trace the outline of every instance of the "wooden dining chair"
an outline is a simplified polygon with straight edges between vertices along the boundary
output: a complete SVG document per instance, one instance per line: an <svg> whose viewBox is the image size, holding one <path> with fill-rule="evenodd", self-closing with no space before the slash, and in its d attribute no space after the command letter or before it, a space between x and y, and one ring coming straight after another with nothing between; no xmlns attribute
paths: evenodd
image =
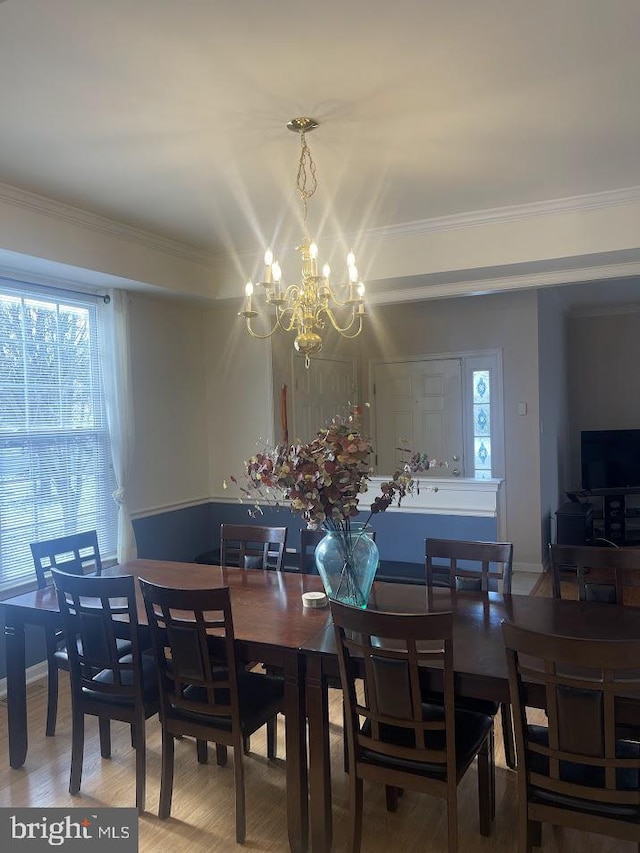
<svg viewBox="0 0 640 853"><path fill-rule="evenodd" d="M513 544L507 543L427 538L425 542L425 559L426 581L428 586L438 585L465 592L499 591L506 594L511 594L512 578ZM476 699L465 699L466 706L473 710L493 715L500 711L506 764L511 769L515 769L516 761L511 710L509 704Z"/></svg>
<svg viewBox="0 0 640 853"><path fill-rule="evenodd" d="M640 601L640 548L624 547L578 546L551 544L549 548L554 598L561 598L571 593L577 582L578 596L579 600L618 604L630 603L637 605ZM574 583L563 585L562 581L568 578Z"/></svg>
<svg viewBox="0 0 640 853"><path fill-rule="evenodd" d="M363 780L384 784L387 789L387 801L390 806L389 792L407 788L443 798L447 805L449 853L458 850L457 811L457 786L477 755L481 835L489 836L494 812L493 717L460 709L455 705L453 661L453 621L451 613L411 614L392 614L351 607L331 600L331 606L346 713L349 762L349 851L360 852L363 809ZM424 703L420 689L420 667L427 664L443 668L443 702ZM363 689L358 689L359 678L363 681Z"/></svg>
<svg viewBox="0 0 640 853"><path fill-rule="evenodd" d="M493 591L511 593L512 577L513 545L509 543L428 538L425 541L425 567L428 586L443 585L461 591Z"/></svg>
<svg viewBox="0 0 640 853"><path fill-rule="evenodd" d="M51 570L56 569L76 575L90 573L101 575L102 566L96 530L92 530L38 542L31 543L30 547L34 563L38 588L43 589L52 582ZM46 724L46 735L51 737L55 734L58 700L58 670L69 671L68 653L65 647L62 631L46 628L45 634L48 680L48 698ZM123 655L130 651L130 643L122 639L119 646Z"/></svg>
<svg viewBox="0 0 640 853"><path fill-rule="evenodd" d="M142 655L139 639L135 580L133 576L100 577L71 575L54 569L52 573L56 589L68 654L72 704L72 747L69 792L76 795L80 791L84 756L85 716L90 715L98 717L101 754L104 759L111 756L110 720L123 721L131 725L131 741L136 753L136 807L140 813L144 811L146 780L145 720L158 712L158 686L153 657ZM129 635L130 653L123 658L118 640L124 631Z"/></svg>
<svg viewBox="0 0 640 853"><path fill-rule="evenodd" d="M246 670L237 663L229 589L179 589L163 587L140 579L160 685L160 717L162 728L162 772L158 816L163 819L170 817L173 785L174 759L174 738L184 736L195 737L199 744L199 759L203 760L202 743L216 742L218 765L226 764L226 746L233 747L236 812L236 841L243 843L246 833L245 794L243 760L243 739L274 719L283 708L284 688L282 680Z"/></svg>
<svg viewBox="0 0 640 853"><path fill-rule="evenodd" d="M629 713L629 703L640 703L640 640L581 639L536 632L507 622L503 625L518 758L518 795L519 853L529 853L534 846L541 846L541 823L565 826L634 842L640 852L640 742L619 737L625 721L620 716ZM530 725L527 721L527 682L542 684L546 697L547 726Z"/></svg>
<svg viewBox="0 0 640 853"><path fill-rule="evenodd" d="M220 564L224 566L237 566L243 568L268 569L278 570L282 569L286 545L287 533L287 527L274 527L255 525L243 525L222 523L220 530Z"/></svg>

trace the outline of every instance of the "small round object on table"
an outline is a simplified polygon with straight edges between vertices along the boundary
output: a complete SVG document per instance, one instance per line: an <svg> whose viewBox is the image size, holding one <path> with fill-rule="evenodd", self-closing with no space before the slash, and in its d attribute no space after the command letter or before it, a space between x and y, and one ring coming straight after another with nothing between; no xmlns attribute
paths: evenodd
<svg viewBox="0 0 640 853"><path fill-rule="evenodd" d="M328 606L328 598L324 592L314 591L309 592L302 593L302 599L304 607L320 608Z"/></svg>

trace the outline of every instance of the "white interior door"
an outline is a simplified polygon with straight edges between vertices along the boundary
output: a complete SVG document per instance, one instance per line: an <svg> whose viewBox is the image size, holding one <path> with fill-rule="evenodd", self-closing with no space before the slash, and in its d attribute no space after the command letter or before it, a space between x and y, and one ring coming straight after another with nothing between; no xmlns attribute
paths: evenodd
<svg viewBox="0 0 640 853"><path fill-rule="evenodd" d="M386 363L374 365L374 410L376 433L377 471L383 475L390 474L399 467L406 458L397 448L404 446L412 450L426 453L429 457L448 462L448 468L432 468L431 476L464 476L464 458L462 392L462 372L460 359L433 359L429 360Z"/></svg>
<svg viewBox="0 0 640 853"><path fill-rule="evenodd" d="M310 441L319 430L327 426L333 416L348 413L349 406L356 402L355 362L351 360L314 357L311 361L310 367L306 370L303 358L293 357L293 372L294 386L292 419L293 430L290 434L290 440Z"/></svg>

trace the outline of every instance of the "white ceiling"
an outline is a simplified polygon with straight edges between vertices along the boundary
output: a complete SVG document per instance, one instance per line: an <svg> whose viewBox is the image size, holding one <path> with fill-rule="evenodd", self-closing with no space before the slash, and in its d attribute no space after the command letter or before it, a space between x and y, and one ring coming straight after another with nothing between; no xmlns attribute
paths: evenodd
<svg viewBox="0 0 640 853"><path fill-rule="evenodd" d="M292 239L299 227L294 185L300 141L284 127L292 116L310 114L322 124L308 139L318 169L319 189L310 204L310 225L315 235L343 233L356 235L371 228L640 185L640 49L640 7L635 0L465 0L212 0L6 0L0 3L0 181L217 254Z"/></svg>

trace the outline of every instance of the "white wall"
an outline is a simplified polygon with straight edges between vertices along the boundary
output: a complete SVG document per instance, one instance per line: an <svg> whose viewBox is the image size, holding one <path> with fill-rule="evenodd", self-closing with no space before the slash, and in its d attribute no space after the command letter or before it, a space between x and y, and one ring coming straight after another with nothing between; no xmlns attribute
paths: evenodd
<svg viewBox="0 0 640 853"><path fill-rule="evenodd" d="M104 287L161 289L178 294L214 298L218 268L216 259L185 245L7 185L0 184L0 265L9 275L12 271L22 275L34 272L42 275L51 283L70 281Z"/></svg>
<svg viewBox="0 0 640 853"><path fill-rule="evenodd" d="M243 461L253 454L262 442L273 439L273 386L270 341L250 340L237 314L237 307L204 312L205 336L205 384L207 401L209 477L210 495L230 500L238 494L235 489L223 490L223 481L228 480L231 475L240 476L243 468Z"/></svg>
<svg viewBox="0 0 640 853"><path fill-rule="evenodd" d="M149 297L136 294L130 297L130 328L135 421L134 471L131 478L130 505L132 513L141 513L162 507L172 507L209 497L209 483L207 465L202 461L208 459L209 445L208 414L205 393L205 316L200 308L192 303L171 299Z"/></svg>

